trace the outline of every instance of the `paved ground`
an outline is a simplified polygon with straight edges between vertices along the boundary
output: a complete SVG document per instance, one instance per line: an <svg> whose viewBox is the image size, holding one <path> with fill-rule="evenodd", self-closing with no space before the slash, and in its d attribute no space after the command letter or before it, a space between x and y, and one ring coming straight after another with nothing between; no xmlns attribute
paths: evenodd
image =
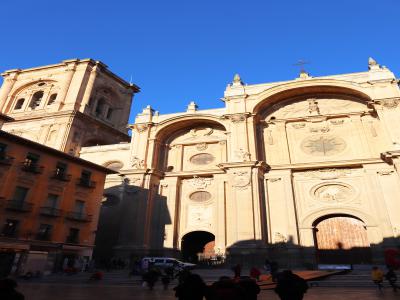
<svg viewBox="0 0 400 300"><path fill-rule="evenodd" d="M164 291L158 285L153 292L145 289L138 285L134 285L130 286L126 285L107 285L105 286L100 283L86 284L72 284L32 283L20 283L19 289L25 296L26 300L97 300L107 300L111 299L126 300L139 300L144 299L153 300L169 300L176 299L172 290ZM303 300L354 300L366 300L385 299L389 300L396 299L400 299L400 291L396 295L391 289L386 288L382 294L373 288L310 288ZM279 300L273 291L263 291L257 299Z"/></svg>

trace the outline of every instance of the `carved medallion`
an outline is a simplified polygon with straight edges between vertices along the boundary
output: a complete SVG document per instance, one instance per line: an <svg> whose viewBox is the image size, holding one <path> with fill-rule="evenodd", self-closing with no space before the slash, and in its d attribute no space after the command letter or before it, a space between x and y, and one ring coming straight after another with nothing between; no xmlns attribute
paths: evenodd
<svg viewBox="0 0 400 300"><path fill-rule="evenodd" d="M201 153L195 155L190 158L190 162L193 164L198 165L207 165L212 163L215 159L216 158L212 155L208 153Z"/></svg>
<svg viewBox="0 0 400 300"><path fill-rule="evenodd" d="M329 202L341 202L346 201L351 199L355 196L355 192L354 188L348 185L339 183L330 183L318 187L314 189L312 193L315 198L316 199L320 201Z"/></svg>
<svg viewBox="0 0 400 300"><path fill-rule="evenodd" d="M238 172L234 172L233 182L232 186L238 189L246 189L250 184L251 177L249 171L236 171Z"/></svg>
<svg viewBox="0 0 400 300"><path fill-rule="evenodd" d="M325 156L329 156L338 154L342 152L346 147L345 141L341 138L336 136L330 135L315 135L317 136L312 136L305 138L301 144L301 148L303 152L310 155Z"/></svg>
<svg viewBox="0 0 400 300"><path fill-rule="evenodd" d="M206 191L197 191L195 192L194 192L189 195L189 199L196 202L205 202L211 199L211 197L212 197L210 193Z"/></svg>

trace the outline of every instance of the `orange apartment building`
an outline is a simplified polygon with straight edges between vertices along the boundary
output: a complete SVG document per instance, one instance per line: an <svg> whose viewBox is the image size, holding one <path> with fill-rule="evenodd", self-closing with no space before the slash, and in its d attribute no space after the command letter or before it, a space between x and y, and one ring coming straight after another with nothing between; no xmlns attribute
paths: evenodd
<svg viewBox="0 0 400 300"><path fill-rule="evenodd" d="M32 141L0 130L0 277L10 274L24 274L28 272L38 272L47 273L68 267L83 268L90 260L94 244L105 179L106 175L116 173L106 168Z"/></svg>

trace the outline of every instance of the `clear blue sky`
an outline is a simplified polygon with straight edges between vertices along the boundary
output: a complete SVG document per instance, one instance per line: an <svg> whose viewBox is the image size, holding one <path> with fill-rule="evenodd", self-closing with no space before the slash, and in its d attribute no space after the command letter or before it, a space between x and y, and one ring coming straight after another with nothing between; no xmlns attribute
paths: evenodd
<svg viewBox="0 0 400 300"><path fill-rule="evenodd" d="M301 58L312 63L305 68L314 76L363 71L367 69L367 58L371 56L400 76L400 40L399 36L400 20L400 0L386 0L284 1L261 0L255 1L216 0L190 1L163 0L130 1L126 0L100 1L85 0L45 1L2 1L0 8L1 32L0 71L15 68L24 68L55 63L68 58L91 58L102 60L114 72L126 80L132 75L134 81L143 91L135 97L130 120L148 103L162 113L183 111L190 100L195 100L201 108L223 107L220 100L226 85L237 71L248 84L292 79L297 76L298 69L292 65Z"/></svg>

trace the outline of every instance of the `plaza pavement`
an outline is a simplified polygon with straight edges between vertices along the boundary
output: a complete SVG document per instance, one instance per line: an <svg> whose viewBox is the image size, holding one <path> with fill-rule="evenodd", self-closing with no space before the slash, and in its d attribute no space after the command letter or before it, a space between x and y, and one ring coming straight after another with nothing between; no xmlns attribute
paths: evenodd
<svg viewBox="0 0 400 300"><path fill-rule="evenodd" d="M18 288L25 296L25 300L107 300L111 299L126 300L169 300L176 299L172 290L163 291L160 284L153 291L143 288L139 285L103 285L99 282L91 284L59 284L32 282L22 282ZM389 300L400 299L400 291L396 294L390 288L385 288L384 292L380 293L374 288L330 288L312 287L305 295L304 300L367 300L384 299ZM262 291L258 298L260 300L280 300L273 291Z"/></svg>

